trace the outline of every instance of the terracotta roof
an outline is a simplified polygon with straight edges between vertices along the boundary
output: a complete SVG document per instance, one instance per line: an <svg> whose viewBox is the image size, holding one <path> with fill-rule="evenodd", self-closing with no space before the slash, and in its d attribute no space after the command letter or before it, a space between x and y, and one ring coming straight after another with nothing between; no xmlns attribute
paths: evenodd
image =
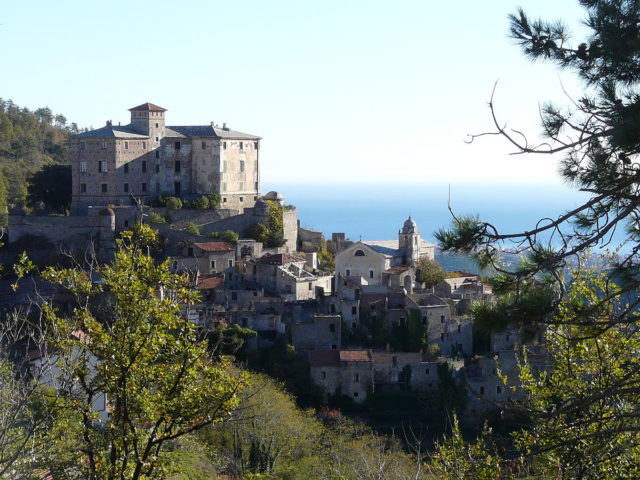
<svg viewBox="0 0 640 480"><path fill-rule="evenodd" d="M264 264L275 265L284 265L290 263L305 262L304 259L288 254L284 253L282 254L267 254L263 255L259 260L258 258L258 263Z"/></svg>
<svg viewBox="0 0 640 480"><path fill-rule="evenodd" d="M196 288L202 290L214 289L222 287L224 283L224 277L220 276L208 276L204 277L200 277L197 281Z"/></svg>
<svg viewBox="0 0 640 480"><path fill-rule="evenodd" d="M398 266L392 267L383 272L389 274L398 275L407 271L411 268L410 267L405 265L401 265L403 266Z"/></svg>
<svg viewBox="0 0 640 480"><path fill-rule="evenodd" d="M194 243L193 245L205 251L212 252L226 252L235 250L231 245L226 242L222 241L217 241L213 242Z"/></svg>
<svg viewBox="0 0 640 480"><path fill-rule="evenodd" d="M128 110L131 111L141 111L139 110L148 111L164 111L168 110L164 108L151 103L147 102L132 108Z"/></svg>
<svg viewBox="0 0 640 480"><path fill-rule="evenodd" d="M340 366L340 362L370 362L372 359L370 350L313 350L308 352L308 356L309 362L312 367L336 367Z"/></svg>
<svg viewBox="0 0 640 480"><path fill-rule="evenodd" d="M479 278L480 276L476 274L471 273L462 271L452 271L454 272L450 272L447 274L447 278L451 278L470 277Z"/></svg>

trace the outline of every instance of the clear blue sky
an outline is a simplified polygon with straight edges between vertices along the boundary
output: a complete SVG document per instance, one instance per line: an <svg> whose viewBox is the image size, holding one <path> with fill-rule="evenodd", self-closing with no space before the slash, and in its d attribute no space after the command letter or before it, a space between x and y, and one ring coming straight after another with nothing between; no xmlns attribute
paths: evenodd
<svg viewBox="0 0 640 480"><path fill-rule="evenodd" d="M507 37L507 17L519 4L506 0L442 2L421 0L391 1L194 1L36 1L5 1L0 13L0 96L30 108L46 106L83 126L102 126L107 119L128 123L129 107L148 101L167 107L168 123L177 125L227 122L232 128L263 136L263 182L274 185L296 182L421 183L534 182L557 183L555 160L544 157L529 158L509 156L506 142L490 137L466 146L466 134L491 128L487 101L495 81L499 79L496 101L500 117L522 130L536 132L539 101L563 98L560 80L572 92L578 85L568 71L559 75L552 66L529 63ZM578 31L583 14L576 1L537 0L520 3L535 16L564 19Z"/></svg>

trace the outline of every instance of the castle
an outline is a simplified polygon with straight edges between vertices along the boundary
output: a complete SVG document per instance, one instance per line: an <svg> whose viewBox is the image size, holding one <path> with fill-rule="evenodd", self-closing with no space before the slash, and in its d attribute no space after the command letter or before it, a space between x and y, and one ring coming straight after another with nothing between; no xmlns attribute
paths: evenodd
<svg viewBox="0 0 640 480"><path fill-rule="evenodd" d="M253 206L258 197L260 185L259 170L260 137L232 130L224 123L221 128L213 122L202 126L166 126L166 109L150 103L145 103L130 109L131 120L129 125L121 126L108 121L104 127L73 136L71 140L72 166L72 215L86 215L89 206L132 205L138 198L148 205L151 199L160 195L189 199L213 193L221 195L222 207L241 210Z"/></svg>

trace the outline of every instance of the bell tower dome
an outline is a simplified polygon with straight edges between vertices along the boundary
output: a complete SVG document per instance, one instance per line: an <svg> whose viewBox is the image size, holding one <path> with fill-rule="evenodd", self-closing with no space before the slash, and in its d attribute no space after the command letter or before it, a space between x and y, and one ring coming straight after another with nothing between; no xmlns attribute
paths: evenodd
<svg viewBox="0 0 640 480"><path fill-rule="evenodd" d="M420 257L420 251L421 237L416 223L410 216L404 223L402 228L399 232L399 249L402 250L406 264L415 267Z"/></svg>

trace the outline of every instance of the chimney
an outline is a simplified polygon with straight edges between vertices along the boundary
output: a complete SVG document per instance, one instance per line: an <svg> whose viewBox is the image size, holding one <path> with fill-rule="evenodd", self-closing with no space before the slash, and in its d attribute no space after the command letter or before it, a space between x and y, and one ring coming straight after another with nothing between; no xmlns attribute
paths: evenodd
<svg viewBox="0 0 640 480"><path fill-rule="evenodd" d="M223 130L227 131L230 129L228 128L226 123L223 123Z"/></svg>
<svg viewBox="0 0 640 480"><path fill-rule="evenodd" d="M210 124L212 128L215 127L215 122L213 121L211 121Z"/></svg>
<svg viewBox="0 0 640 480"><path fill-rule="evenodd" d="M121 122L118 122L118 126L121 126Z"/></svg>
<svg viewBox="0 0 640 480"><path fill-rule="evenodd" d="M112 126L112 122L111 120L107 120L106 122L106 126Z"/></svg>

